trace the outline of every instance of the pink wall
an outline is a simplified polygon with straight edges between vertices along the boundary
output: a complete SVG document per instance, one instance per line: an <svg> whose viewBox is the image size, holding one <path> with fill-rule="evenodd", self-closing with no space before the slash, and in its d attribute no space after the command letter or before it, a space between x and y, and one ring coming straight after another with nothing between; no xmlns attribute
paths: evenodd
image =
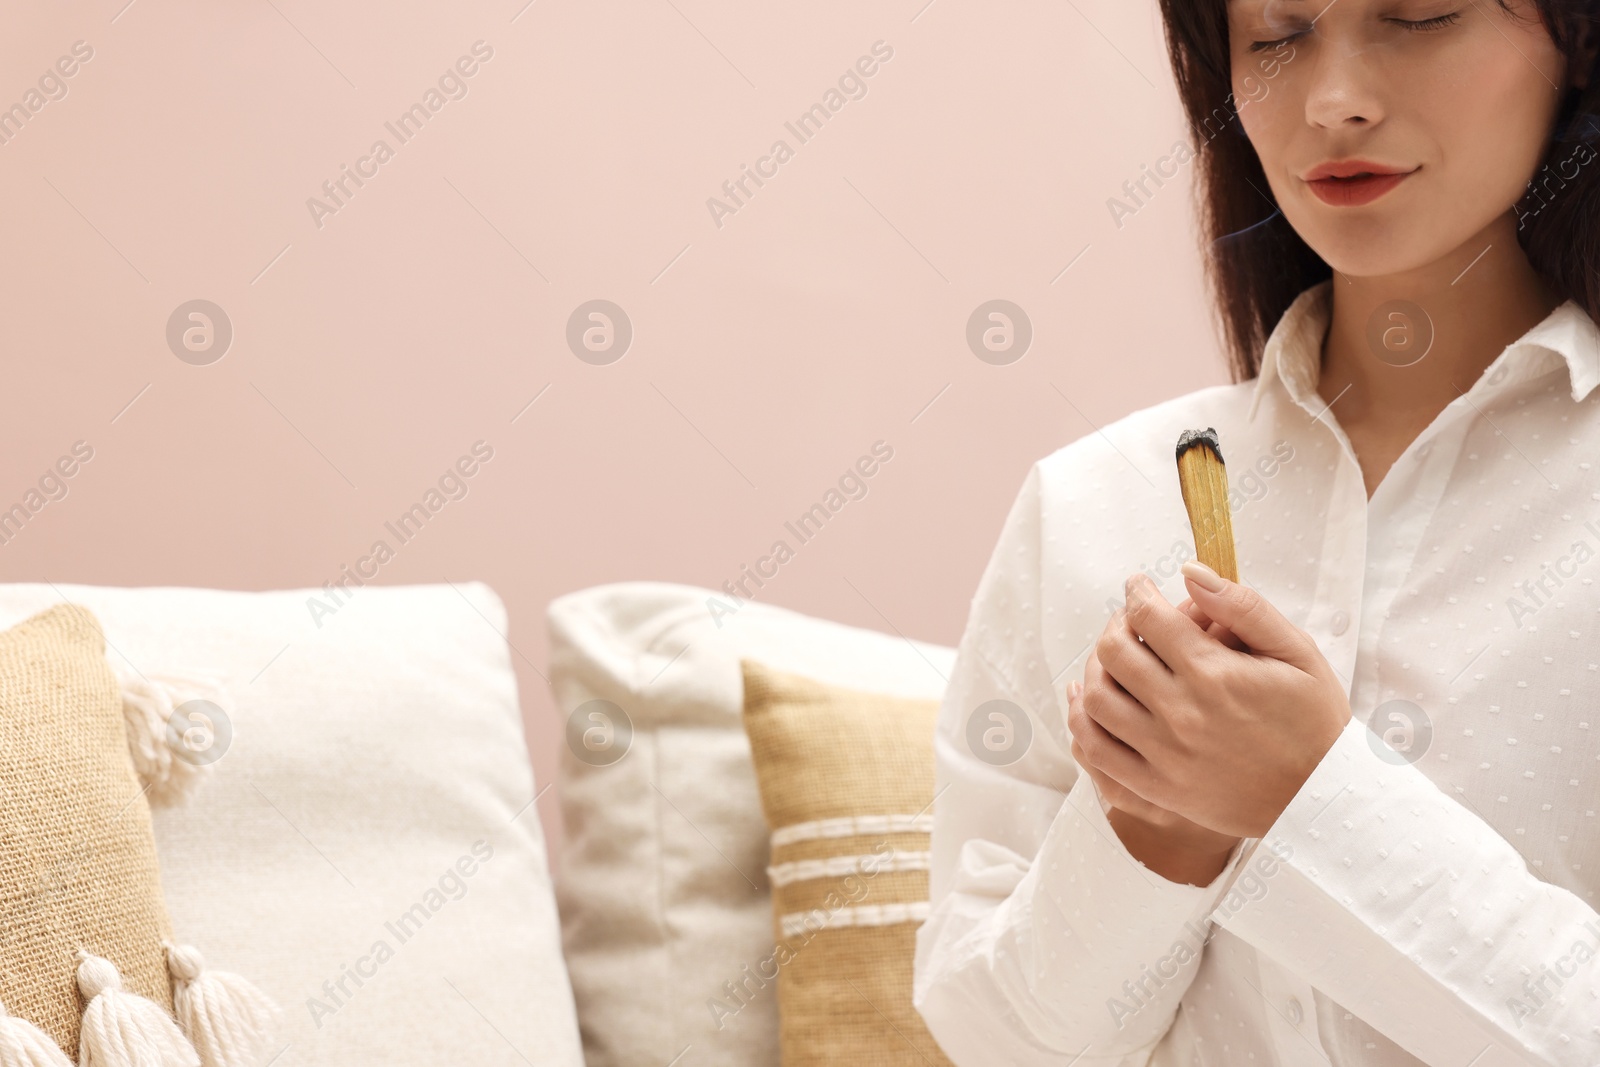
<svg viewBox="0 0 1600 1067"><path fill-rule="evenodd" d="M1186 171L1118 227L1106 203L1183 133L1153 4L1110 1L766 6L695 0L323 4L291 0L100 0L12 6L0 44L0 103L43 103L0 148L4 393L0 395L0 507L16 502L79 440L95 454L0 553L3 579L260 588L318 586L355 560L477 440L494 456L379 574L385 584L484 579L505 597L536 776L553 777L559 718L544 684L544 606L552 596L592 584L643 577L720 587L879 438L895 450L858 500L767 583L762 599L818 615L953 645L1007 505L1031 461L1131 410L1226 378L1202 291ZM1020 361L991 366L966 347L968 315L995 297L1025 308L1035 337ZM595 297L625 308L635 336L620 361L591 366L566 348L568 316ZM221 306L235 333L223 359L192 366L168 348L167 319L194 298ZM894 51L806 144L786 128L880 40ZM385 128L481 40L492 51L404 144ZM794 153L718 227L706 201L782 138ZM381 139L394 151L337 211L315 220L306 202ZM81 40L94 54L57 83L47 75ZM538 805L554 848L561 834L554 792Z"/></svg>

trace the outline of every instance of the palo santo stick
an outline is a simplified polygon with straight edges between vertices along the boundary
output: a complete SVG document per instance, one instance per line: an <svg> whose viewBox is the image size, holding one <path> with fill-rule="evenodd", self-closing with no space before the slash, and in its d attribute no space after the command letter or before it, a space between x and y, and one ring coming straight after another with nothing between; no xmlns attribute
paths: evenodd
<svg viewBox="0 0 1600 1067"><path fill-rule="evenodd" d="M1176 458L1181 490L1193 531L1197 558L1224 578L1237 583L1238 575L1225 466L1215 428L1187 430L1181 434L1176 447Z"/></svg>

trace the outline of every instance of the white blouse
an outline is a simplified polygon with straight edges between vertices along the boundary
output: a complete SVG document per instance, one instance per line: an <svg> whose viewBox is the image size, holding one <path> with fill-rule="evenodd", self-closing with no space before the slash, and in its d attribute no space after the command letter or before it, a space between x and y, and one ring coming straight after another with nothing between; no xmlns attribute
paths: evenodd
<svg viewBox="0 0 1600 1067"><path fill-rule="evenodd" d="M1359 465L1332 407L1315 392L1332 282L1301 293L1271 334L1257 380L1199 391L1136 413L1058 450L1030 468L978 587L938 721L930 916L917 935L915 1002L941 1047L960 1065L1306 1065L1594 1066L1600 1063L1600 653L1600 395L1600 329L1569 300L1507 349L1409 445L1368 501ZM1174 604L1187 596L1177 567L1194 552L1173 458L1180 431L1215 426L1229 474L1240 574L1313 638L1348 686L1354 718L1264 838L1244 840L1211 886L1177 885L1143 866L1124 848L1070 754L1064 699L1132 571L1145 570Z"/></svg>

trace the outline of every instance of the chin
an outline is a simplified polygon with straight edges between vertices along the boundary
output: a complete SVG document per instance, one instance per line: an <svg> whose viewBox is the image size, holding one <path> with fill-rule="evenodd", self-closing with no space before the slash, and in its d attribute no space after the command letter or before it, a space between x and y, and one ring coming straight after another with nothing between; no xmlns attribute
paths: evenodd
<svg viewBox="0 0 1600 1067"><path fill-rule="evenodd" d="M1437 229L1429 229L1424 220L1411 216L1399 221L1374 214L1364 218L1351 217L1337 222L1322 217L1295 227L1308 245L1338 274L1353 277L1377 277L1393 275L1423 267L1439 258L1448 250L1439 245Z"/></svg>

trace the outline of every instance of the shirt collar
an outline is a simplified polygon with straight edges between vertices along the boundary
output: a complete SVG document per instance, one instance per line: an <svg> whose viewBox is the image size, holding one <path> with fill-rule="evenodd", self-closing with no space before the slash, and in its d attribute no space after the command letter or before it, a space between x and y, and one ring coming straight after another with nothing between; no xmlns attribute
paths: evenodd
<svg viewBox="0 0 1600 1067"><path fill-rule="evenodd" d="M1280 382L1292 399L1303 405L1314 395L1320 374L1321 352L1331 312L1332 279L1324 279L1298 294L1267 338L1247 417L1253 420L1263 397L1275 382ZM1504 351L1483 373L1500 382L1500 371L1508 362L1529 354L1543 356L1517 376L1521 379L1544 373L1562 363L1568 369L1573 401L1580 402L1600 383L1600 329L1574 300L1568 299Z"/></svg>

